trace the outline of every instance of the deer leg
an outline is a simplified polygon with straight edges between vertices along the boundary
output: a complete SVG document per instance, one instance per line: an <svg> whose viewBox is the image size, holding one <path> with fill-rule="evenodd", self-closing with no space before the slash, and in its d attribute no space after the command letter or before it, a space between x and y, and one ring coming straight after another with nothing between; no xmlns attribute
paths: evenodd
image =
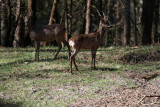
<svg viewBox="0 0 160 107"><path fill-rule="evenodd" d="M70 71L72 75L72 61L73 61L77 71L78 71L78 68L75 61L75 57L79 51L75 50L74 51L70 58Z"/></svg>
<svg viewBox="0 0 160 107"><path fill-rule="evenodd" d="M92 67L93 64L93 52L91 50L91 69L93 66Z"/></svg>
<svg viewBox="0 0 160 107"><path fill-rule="evenodd" d="M69 57L69 59L71 55L69 43L66 41L62 42L68 47Z"/></svg>
<svg viewBox="0 0 160 107"><path fill-rule="evenodd" d="M40 42L36 41L35 42L35 61L39 61L39 54Z"/></svg>
<svg viewBox="0 0 160 107"><path fill-rule="evenodd" d="M61 50L62 48L62 47L61 43L58 43L59 48L58 49L56 54L54 58L55 60L57 57L57 56Z"/></svg>
<svg viewBox="0 0 160 107"><path fill-rule="evenodd" d="M70 58L70 72L72 75L72 58Z"/></svg>
<svg viewBox="0 0 160 107"><path fill-rule="evenodd" d="M92 50L92 60L93 68L95 69L96 68L95 64L96 52L98 50Z"/></svg>

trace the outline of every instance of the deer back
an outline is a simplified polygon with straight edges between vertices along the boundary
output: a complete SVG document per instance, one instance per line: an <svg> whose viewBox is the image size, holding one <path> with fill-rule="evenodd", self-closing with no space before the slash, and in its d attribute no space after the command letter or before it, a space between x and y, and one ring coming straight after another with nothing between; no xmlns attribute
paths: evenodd
<svg viewBox="0 0 160 107"><path fill-rule="evenodd" d="M57 40L61 40L66 39L66 30L64 26L60 24L54 24L50 25L46 25L38 26L34 26L30 34L30 38L33 40L42 41L48 41L46 42Z"/></svg>

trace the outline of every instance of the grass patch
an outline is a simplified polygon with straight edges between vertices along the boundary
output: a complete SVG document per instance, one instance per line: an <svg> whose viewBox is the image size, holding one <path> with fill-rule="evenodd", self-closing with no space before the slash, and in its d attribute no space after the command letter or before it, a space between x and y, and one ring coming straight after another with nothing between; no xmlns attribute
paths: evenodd
<svg viewBox="0 0 160 107"><path fill-rule="evenodd" d="M34 107L41 106L47 106L51 107L54 106L58 107L65 106L81 99L86 98L102 98L106 96L105 93L110 90L118 88L127 87L134 87L135 85L134 81L130 78L128 78L124 75L128 72L134 72L136 73L149 71L154 72L159 72L160 66L160 61L151 61L143 63L133 64L125 64L120 61L119 58L134 52L134 53L143 55L147 52L160 51L160 46L151 46L147 47L131 48L118 47L100 48L97 52L96 63L97 69L91 69L90 66L91 52L84 50L79 53L76 57L76 61L80 72L76 71L74 66L73 69L74 74L72 76L69 72L69 66L68 53L66 48L63 48L63 51L59 53L58 59L53 60L55 52L58 47L42 47L40 54L40 62L33 61L34 55L34 48L30 47L26 48L0 48L0 71L1 69L0 78L0 101L0 105L12 105L16 107L21 106L30 106Z"/></svg>

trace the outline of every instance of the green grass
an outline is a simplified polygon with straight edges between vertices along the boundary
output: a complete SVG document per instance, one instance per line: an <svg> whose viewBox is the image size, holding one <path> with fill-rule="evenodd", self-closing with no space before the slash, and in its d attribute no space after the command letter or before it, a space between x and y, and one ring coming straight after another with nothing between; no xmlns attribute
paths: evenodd
<svg viewBox="0 0 160 107"><path fill-rule="evenodd" d="M54 50L58 50L58 47L45 47L41 48L40 57L40 61L35 63L34 59L34 48L30 47L26 48L1 48L0 51L0 105L5 106L15 106L34 107L41 106L54 107L52 106L58 107L65 106L81 99L90 98L101 98L106 97L105 94L107 91L118 88L129 87L134 87L135 85L133 80L124 76L127 71L139 72L143 72L147 70L151 70L153 72L159 72L160 61L134 64L124 64L118 59L124 55L129 54L133 52L139 55L143 55L147 52L154 51L160 51L160 46L145 46L147 47L133 48L115 47L103 48L99 48L96 59L96 63L97 69L91 69L90 66L91 52L84 50L79 53L76 58L77 64L80 72L76 71L74 66L73 69L74 74L72 76L69 72L69 66L68 53L66 48L63 48L63 52L58 55L58 59L53 60L55 54Z"/></svg>

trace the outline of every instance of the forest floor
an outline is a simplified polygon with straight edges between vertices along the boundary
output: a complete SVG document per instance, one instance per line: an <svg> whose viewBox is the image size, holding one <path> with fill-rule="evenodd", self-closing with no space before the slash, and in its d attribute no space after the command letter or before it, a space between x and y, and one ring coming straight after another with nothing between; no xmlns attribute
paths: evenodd
<svg viewBox="0 0 160 107"><path fill-rule="evenodd" d="M74 74L72 76L69 72L69 66L68 53L66 48L63 48L62 52L58 55L58 59L53 60L54 55L58 47L42 47L40 54L40 62L33 61L34 55L34 48L30 47L26 48L0 48L0 107L24 107L28 106L35 107L60 107L64 106L73 107L127 107L159 107L160 105L160 46L146 46L144 47L116 47L100 48L97 52L96 63L97 69L91 69L90 66L91 52L86 50L81 51L76 57L76 61L80 72L76 71L74 66L73 69Z"/></svg>

